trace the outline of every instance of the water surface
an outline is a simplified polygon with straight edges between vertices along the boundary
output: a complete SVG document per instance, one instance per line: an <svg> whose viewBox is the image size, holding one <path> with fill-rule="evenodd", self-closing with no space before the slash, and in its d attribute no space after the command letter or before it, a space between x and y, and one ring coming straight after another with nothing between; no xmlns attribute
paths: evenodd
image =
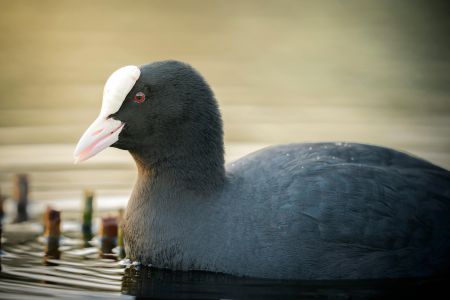
<svg viewBox="0 0 450 300"><path fill-rule="evenodd" d="M245 278L207 272L176 272L146 267L125 267L117 260L100 258L96 247L83 247L83 243L75 233L66 235L61 242L61 255L60 259L44 258L44 248L41 237L34 231L26 231L31 227L25 224L14 227L6 232L3 245L2 268L0 275L0 299L141 299L145 298L158 299L371 299L405 297L413 298L425 296L432 291L436 292L450 282L450 278L377 280L292 281ZM40 227L35 223L34 228Z"/></svg>

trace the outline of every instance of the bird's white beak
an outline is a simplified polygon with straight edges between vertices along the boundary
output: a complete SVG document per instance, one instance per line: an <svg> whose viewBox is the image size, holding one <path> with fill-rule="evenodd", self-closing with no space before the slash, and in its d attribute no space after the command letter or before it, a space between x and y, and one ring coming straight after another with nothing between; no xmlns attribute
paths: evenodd
<svg viewBox="0 0 450 300"><path fill-rule="evenodd" d="M74 154L74 163L82 162L95 155L116 142L122 129L123 129L124 123L121 122L112 118L106 118L100 115L89 127L84 133L80 139L76 147Z"/></svg>
<svg viewBox="0 0 450 300"><path fill-rule="evenodd" d="M140 76L140 69L136 66L131 65L120 68L111 74L104 86L102 106L100 113L96 120L92 123L79 140L74 153L75 163L82 162L95 155L116 142L124 125L121 121L110 118L108 116L118 111L127 95L130 91Z"/></svg>

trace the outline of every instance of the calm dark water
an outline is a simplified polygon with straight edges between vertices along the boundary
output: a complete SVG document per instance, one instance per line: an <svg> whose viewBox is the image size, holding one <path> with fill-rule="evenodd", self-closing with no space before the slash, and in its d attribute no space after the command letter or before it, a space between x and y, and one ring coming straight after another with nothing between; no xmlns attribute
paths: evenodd
<svg viewBox="0 0 450 300"><path fill-rule="evenodd" d="M447 293L446 288L450 282L450 278L378 280L306 281L288 281L245 278L206 272L175 272L147 267L123 266L117 259L99 259L98 250L94 247L83 247L82 241L76 235L64 238L60 246L61 254L60 259L50 259L44 262L44 245L38 235L29 233L5 232L4 237L2 263L2 271L0 275L0 299L143 299L147 298L152 299L376 299L405 297L412 298L424 298L442 291Z"/></svg>

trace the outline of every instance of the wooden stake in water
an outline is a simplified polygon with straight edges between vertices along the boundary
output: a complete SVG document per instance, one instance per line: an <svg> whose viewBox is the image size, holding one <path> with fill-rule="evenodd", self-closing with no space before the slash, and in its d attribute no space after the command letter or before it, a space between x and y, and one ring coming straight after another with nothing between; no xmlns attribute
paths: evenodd
<svg viewBox="0 0 450 300"><path fill-rule="evenodd" d="M103 258L116 258L113 254L112 249L117 246L118 222L117 217L102 217L100 229L100 245L101 243L100 252L100 256Z"/></svg>
<svg viewBox="0 0 450 300"><path fill-rule="evenodd" d="M1 191L1 187L0 190L0 226L2 222L4 217L4 210L3 205L4 207L4 199L5 201L6 197L4 197Z"/></svg>
<svg viewBox="0 0 450 300"><path fill-rule="evenodd" d="M27 207L28 201L29 185L28 176L25 174L17 174L14 179L13 198L17 203L17 214L16 218L13 222L23 222L28 220Z"/></svg>
<svg viewBox="0 0 450 300"><path fill-rule="evenodd" d="M124 243L123 236L123 227L124 223L123 220L123 216L124 212L123 209L120 209L119 212L119 217L118 236L118 242L117 242L119 250L118 254L119 258L123 259L126 256Z"/></svg>
<svg viewBox="0 0 450 300"><path fill-rule="evenodd" d="M90 190L85 190L84 195L84 205L83 218L82 227L83 239L85 243L85 247L86 246L90 245L87 243L92 239L93 235L92 230L92 224L93 208L94 192Z"/></svg>
<svg viewBox="0 0 450 300"><path fill-rule="evenodd" d="M59 246L60 234L60 230L61 216L60 211L55 210L49 207L48 207L46 211L44 216L45 228L44 236L45 236L47 240L47 244L45 248L45 257L48 258L59 259L60 255Z"/></svg>

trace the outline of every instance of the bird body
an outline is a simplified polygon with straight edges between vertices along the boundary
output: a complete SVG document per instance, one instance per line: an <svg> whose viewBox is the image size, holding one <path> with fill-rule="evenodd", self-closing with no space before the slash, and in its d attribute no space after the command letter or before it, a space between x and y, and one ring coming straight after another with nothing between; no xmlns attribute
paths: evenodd
<svg viewBox="0 0 450 300"><path fill-rule="evenodd" d="M271 147L246 156L227 166L226 179L222 188L206 196L178 188L176 182L160 183L149 174L140 176L128 206L125 231L130 239L127 243L127 253L136 260L153 266L178 270L205 270L257 277L285 279L348 279L423 276L431 275L449 265L450 211L449 185L450 177L448 172L427 162L387 148L351 143L317 143L313 144L294 144Z"/></svg>
<svg viewBox="0 0 450 300"><path fill-rule="evenodd" d="M140 74L134 86L129 89L121 107L105 118L100 116L83 136L75 154L79 160L93 155L109 142L111 146L129 151L135 160L139 174L126 211L124 231L127 256L132 260L156 267L177 270L200 270L226 273L235 275L279 279L354 279L428 276L447 272L450 268L450 172L418 158L388 148L352 143L325 143L293 144L269 147L248 155L228 165L224 165L222 123L217 103L206 81L188 65L173 60L140 66ZM99 138L91 138L99 131L98 126L106 122L105 128L112 128L111 133ZM119 78L136 75L136 69L128 68Z"/></svg>

